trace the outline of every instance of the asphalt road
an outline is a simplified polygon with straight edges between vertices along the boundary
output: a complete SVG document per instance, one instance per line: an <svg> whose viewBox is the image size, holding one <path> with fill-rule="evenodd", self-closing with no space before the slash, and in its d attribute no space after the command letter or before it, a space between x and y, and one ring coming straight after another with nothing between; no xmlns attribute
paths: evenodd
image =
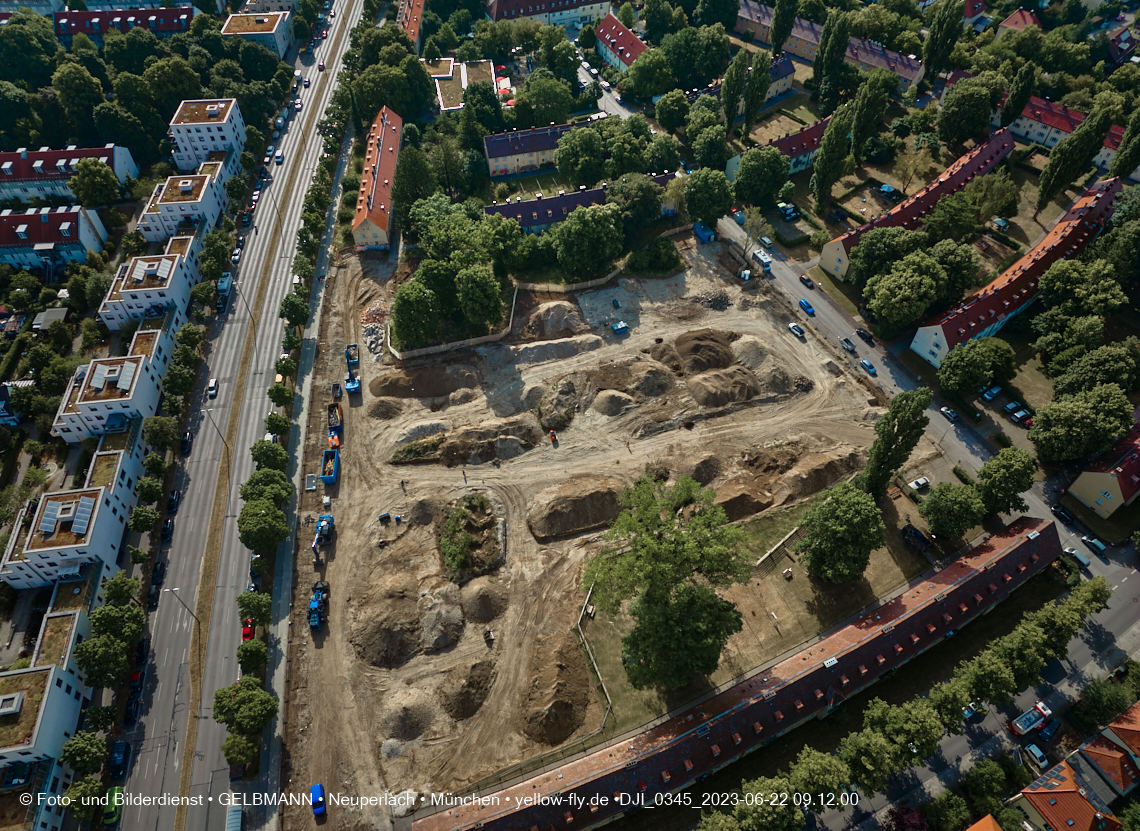
<svg viewBox="0 0 1140 831"><path fill-rule="evenodd" d="M333 91L350 30L360 18L360 7L339 13L313 55L302 55L294 63L312 83L299 91L304 109L295 113L277 145L285 151L284 165L271 165L273 180L263 192L247 241L227 311L214 326L206 353L206 367L190 403L195 441L191 454L181 462L175 485L185 493L175 523L174 539L160 557L169 564L159 608L149 615L153 657L138 726L126 734L136 750L126 790L146 796L178 793L187 718L199 718L190 795L204 795L215 800L188 811L186 829L193 831L222 828L225 810L217 801L218 794L229 789L228 768L220 750L226 731L210 717L214 690L235 682L241 674L234 655L241 639L235 597L249 585L249 551L238 541L236 518L241 506L236 490L254 469L247 449L265 434L264 419L272 407L266 396L284 332L277 316L278 304L290 288L294 238L300 225L301 206L324 143L315 128ZM205 657L200 713L188 713L188 659L202 562L221 458L234 454L217 578L212 618ZM124 828L170 831L174 826L174 807L127 807L122 820ZM268 283L245 390L234 389L263 274ZM222 437L234 406L240 408L237 436L228 442ZM209 377L220 379L218 398L206 399L205 386ZM324 73L317 70L318 60L327 64ZM288 595L288 583L276 589Z"/></svg>

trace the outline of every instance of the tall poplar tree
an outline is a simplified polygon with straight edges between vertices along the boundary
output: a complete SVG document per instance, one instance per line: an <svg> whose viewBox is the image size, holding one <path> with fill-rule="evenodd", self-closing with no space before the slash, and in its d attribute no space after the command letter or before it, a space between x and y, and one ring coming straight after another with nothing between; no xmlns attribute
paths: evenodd
<svg viewBox="0 0 1140 831"><path fill-rule="evenodd" d="M960 0L942 0L933 17L927 38L924 44L923 61L926 67L925 72L927 78L935 79L945 67L955 45L963 32L964 24L964 3Z"/></svg>
<svg viewBox="0 0 1140 831"><path fill-rule="evenodd" d="M744 136L748 136L759 117L759 113L767 98L770 82L771 55L767 51L759 50L752 56L752 65L748 78L746 90L744 96L745 101L744 110Z"/></svg>
<svg viewBox="0 0 1140 831"><path fill-rule="evenodd" d="M731 138L739 108L741 96L746 87L749 61L749 53L744 49L740 49L725 73L721 88L721 102L725 116L727 137Z"/></svg>
<svg viewBox="0 0 1140 831"><path fill-rule="evenodd" d="M1037 67L1033 62L1027 62L1018 72L1011 85L1009 94L1002 109L1000 126L1005 127L1013 123L1022 113L1034 91L1036 80Z"/></svg>
<svg viewBox="0 0 1140 831"><path fill-rule="evenodd" d="M816 212L822 215L830 204L832 187L842 174L849 151L849 139L853 118L853 104L849 103L842 106L832 117L821 140L820 149L813 163L813 171L810 184L816 203Z"/></svg>
<svg viewBox="0 0 1140 831"><path fill-rule="evenodd" d="M798 0L776 0L774 7L769 33L769 37L773 53L778 55L782 53L782 47L787 40L793 29L798 8Z"/></svg>

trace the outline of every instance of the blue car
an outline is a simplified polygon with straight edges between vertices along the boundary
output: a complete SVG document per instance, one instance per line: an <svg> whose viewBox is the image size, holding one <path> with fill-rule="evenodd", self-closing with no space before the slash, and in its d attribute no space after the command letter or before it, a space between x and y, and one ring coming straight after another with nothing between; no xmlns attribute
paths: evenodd
<svg viewBox="0 0 1140 831"><path fill-rule="evenodd" d="M814 316L815 314L814 310L811 304L805 299L801 299L799 302L800 307L810 316Z"/></svg>
<svg viewBox="0 0 1140 831"><path fill-rule="evenodd" d="M877 376L877 371L873 364L869 361L864 359L860 361L860 364L867 373L872 376Z"/></svg>
<svg viewBox="0 0 1140 831"><path fill-rule="evenodd" d="M1050 742L1060 727L1060 723L1056 716L1047 721L1038 733L1042 741L1046 742Z"/></svg>
<svg viewBox="0 0 1140 831"><path fill-rule="evenodd" d="M323 815L325 812L325 795L323 785L319 784L313 784L310 790L312 808L314 815Z"/></svg>

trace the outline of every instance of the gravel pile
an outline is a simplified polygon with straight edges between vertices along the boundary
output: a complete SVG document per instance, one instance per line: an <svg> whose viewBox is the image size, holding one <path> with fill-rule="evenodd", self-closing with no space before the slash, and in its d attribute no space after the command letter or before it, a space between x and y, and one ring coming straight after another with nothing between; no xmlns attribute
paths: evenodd
<svg viewBox="0 0 1140 831"><path fill-rule="evenodd" d="M725 290L717 290L698 295L692 298L693 302L715 311L724 311L732 306L732 302Z"/></svg>

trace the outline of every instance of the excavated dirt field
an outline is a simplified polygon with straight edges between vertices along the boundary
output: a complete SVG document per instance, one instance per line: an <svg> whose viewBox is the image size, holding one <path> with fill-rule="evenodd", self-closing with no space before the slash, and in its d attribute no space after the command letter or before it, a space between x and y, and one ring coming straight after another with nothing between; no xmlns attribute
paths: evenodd
<svg viewBox="0 0 1140 831"><path fill-rule="evenodd" d="M319 780L331 791L365 794L456 790L598 728L605 708L574 630L584 596L579 587L582 566L617 509L617 492L645 470L667 479L683 471L718 488L718 499L735 519L816 491L854 469L871 441L878 410L864 383L837 367L830 346L788 337L789 310L760 291L743 292L709 255L687 248L688 270L666 280L621 280L607 288L570 297L521 295L513 332L503 343L397 365L364 352L361 367L365 393L346 401L339 484L301 495L301 516L318 514L322 495L330 496L338 534L317 572L304 550L298 557L297 596L316 578L331 582L330 623L316 638L309 633L302 602L296 603L290 646L286 781L297 787ZM326 440L321 425L329 382L343 376L343 344L366 341L359 315L375 299L390 303L394 285L366 276L353 259L329 276L308 414L304 470L312 473ZM502 566L461 585L451 582L439 551L439 526L447 506L475 491L489 495L505 528ZM330 829L389 828L386 807L329 813ZM435 449L407 465L389 462L399 447L418 440ZM306 809L285 808L286 829L311 827ZM631 327L622 338L607 325L619 314Z"/></svg>

